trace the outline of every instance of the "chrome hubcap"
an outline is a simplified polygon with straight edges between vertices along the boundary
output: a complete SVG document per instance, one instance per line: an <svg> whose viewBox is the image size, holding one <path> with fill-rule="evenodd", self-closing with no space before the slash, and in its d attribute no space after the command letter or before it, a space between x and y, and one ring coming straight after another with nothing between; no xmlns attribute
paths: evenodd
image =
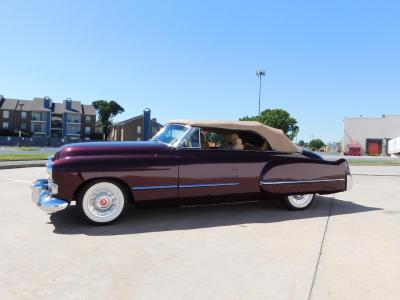
<svg viewBox="0 0 400 300"><path fill-rule="evenodd" d="M301 195L294 195L288 196L289 201L296 207L301 208L306 206L311 202L313 198L313 194L305 194Z"/></svg>
<svg viewBox="0 0 400 300"><path fill-rule="evenodd" d="M89 198L88 207L91 213L99 217L105 217L109 216L113 214L117 208L119 200L114 193L110 190L102 188L99 188L92 192Z"/></svg>

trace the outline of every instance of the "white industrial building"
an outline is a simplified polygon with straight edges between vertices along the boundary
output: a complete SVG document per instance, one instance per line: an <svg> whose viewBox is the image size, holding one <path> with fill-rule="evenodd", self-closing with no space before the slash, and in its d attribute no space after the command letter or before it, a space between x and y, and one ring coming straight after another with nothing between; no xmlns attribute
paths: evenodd
<svg viewBox="0 0 400 300"><path fill-rule="evenodd" d="M400 156L400 136L389 141L388 146L388 153L393 156Z"/></svg>
<svg viewBox="0 0 400 300"><path fill-rule="evenodd" d="M343 123L343 152L348 153L349 148L358 143L361 149L361 155L381 155L385 156L389 155L388 148L388 144L389 140L400 136L400 115L383 115L382 117L378 118L356 117L358 118L344 118Z"/></svg>

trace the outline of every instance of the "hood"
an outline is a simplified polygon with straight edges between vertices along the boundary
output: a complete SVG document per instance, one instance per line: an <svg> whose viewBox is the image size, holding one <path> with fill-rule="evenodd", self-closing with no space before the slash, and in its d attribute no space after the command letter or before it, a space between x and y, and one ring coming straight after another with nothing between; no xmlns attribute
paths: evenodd
<svg viewBox="0 0 400 300"><path fill-rule="evenodd" d="M170 151L171 148L167 145L161 143L150 141L143 141L139 142L89 142L68 144L63 146L55 153L54 160L67 157L78 156L85 156L108 155L124 155L158 153L164 153Z"/></svg>

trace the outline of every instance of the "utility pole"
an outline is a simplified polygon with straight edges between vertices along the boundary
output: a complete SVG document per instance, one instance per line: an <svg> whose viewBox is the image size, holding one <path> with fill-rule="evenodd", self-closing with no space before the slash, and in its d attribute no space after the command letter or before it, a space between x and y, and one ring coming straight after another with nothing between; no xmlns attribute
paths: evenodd
<svg viewBox="0 0 400 300"><path fill-rule="evenodd" d="M19 138L21 138L21 132L22 116L22 108L24 104L22 103L18 103L19 109L20 107L20 112L19 117L20 121L19 124L20 122L19 127ZM16 120L16 115L15 118Z"/></svg>
<svg viewBox="0 0 400 300"><path fill-rule="evenodd" d="M261 113L261 80L262 76L265 76L266 75L266 71L262 69L257 69L256 72L256 74L259 78L259 92L258 115L262 114Z"/></svg>

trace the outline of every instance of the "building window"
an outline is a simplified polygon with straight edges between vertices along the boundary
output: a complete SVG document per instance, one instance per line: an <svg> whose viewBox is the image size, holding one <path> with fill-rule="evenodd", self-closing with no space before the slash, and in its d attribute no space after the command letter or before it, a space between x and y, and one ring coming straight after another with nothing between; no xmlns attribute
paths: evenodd
<svg viewBox="0 0 400 300"><path fill-rule="evenodd" d="M8 129L9 127L9 123L7 122L3 122L3 129Z"/></svg>
<svg viewBox="0 0 400 300"><path fill-rule="evenodd" d="M85 134L90 134L91 130L90 131L90 127L85 127Z"/></svg>
<svg viewBox="0 0 400 300"><path fill-rule="evenodd" d="M32 112L32 120L35 121L46 121L46 113L44 112Z"/></svg>
<svg viewBox="0 0 400 300"><path fill-rule="evenodd" d="M26 123L25 122L21 122L21 130L26 130Z"/></svg>
<svg viewBox="0 0 400 300"><path fill-rule="evenodd" d="M88 114L85 118L86 122L91 122L91 116L88 116Z"/></svg>
<svg viewBox="0 0 400 300"><path fill-rule="evenodd" d="M21 119L24 120L25 120L27 116L27 112L23 111L21 113Z"/></svg>
<svg viewBox="0 0 400 300"><path fill-rule="evenodd" d="M81 129L80 125L76 124L68 124L67 127L67 136L68 134L73 135L80 135L81 131Z"/></svg>
<svg viewBox="0 0 400 300"><path fill-rule="evenodd" d="M81 115L77 114L69 113L67 115L67 122L70 123L81 123Z"/></svg>
<svg viewBox="0 0 400 300"><path fill-rule="evenodd" d="M143 127L139 126L137 128L137 134L141 134L142 130L142 128Z"/></svg>
<svg viewBox="0 0 400 300"><path fill-rule="evenodd" d="M45 124L41 123L35 123L33 124L32 125L32 131L35 133L45 133Z"/></svg>
<svg viewBox="0 0 400 300"><path fill-rule="evenodd" d="M8 119L9 117L9 111L5 111L7 110L3 111L3 118Z"/></svg>

